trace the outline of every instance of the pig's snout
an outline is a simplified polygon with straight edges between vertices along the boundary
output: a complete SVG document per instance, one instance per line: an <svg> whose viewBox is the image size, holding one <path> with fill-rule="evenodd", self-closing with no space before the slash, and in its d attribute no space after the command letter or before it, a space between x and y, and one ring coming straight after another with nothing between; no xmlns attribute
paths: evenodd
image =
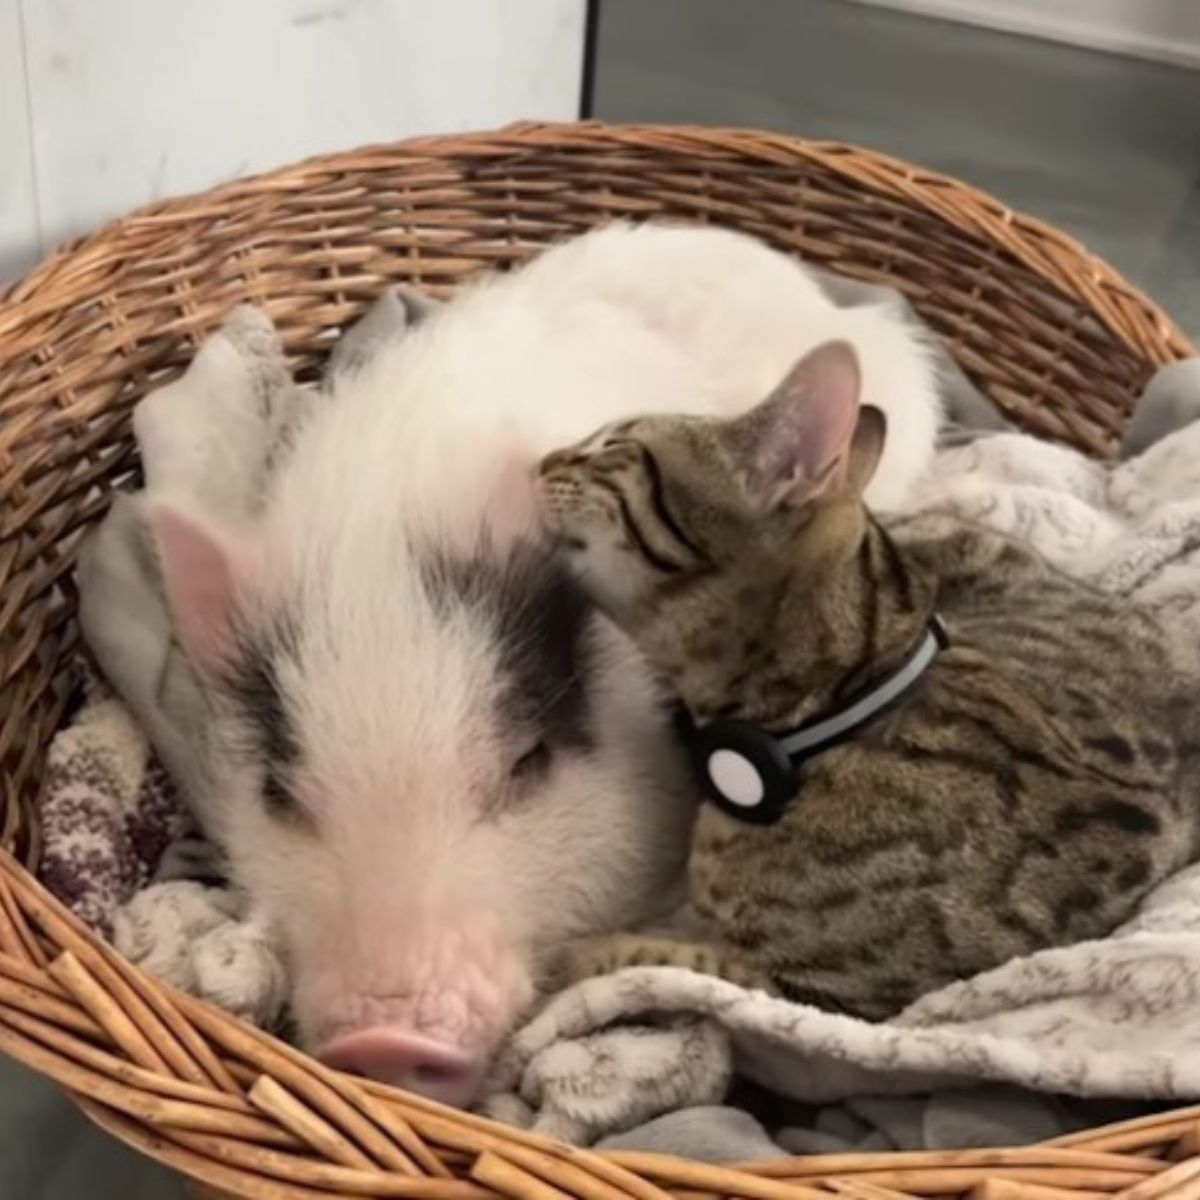
<svg viewBox="0 0 1200 1200"><path fill-rule="evenodd" d="M524 947L488 928L484 918L469 924L438 912L421 921L387 920L385 910L362 917L347 950L306 947L292 958L300 965L293 1004L302 1043L328 1064L459 1108L475 1100L490 1056L533 997L532 958Z"/></svg>
<svg viewBox="0 0 1200 1200"><path fill-rule="evenodd" d="M466 1107L474 1098L483 1074L483 1062L452 1046L389 1025L359 1030L337 1037L319 1052L319 1058L329 1066L367 1077L454 1107Z"/></svg>

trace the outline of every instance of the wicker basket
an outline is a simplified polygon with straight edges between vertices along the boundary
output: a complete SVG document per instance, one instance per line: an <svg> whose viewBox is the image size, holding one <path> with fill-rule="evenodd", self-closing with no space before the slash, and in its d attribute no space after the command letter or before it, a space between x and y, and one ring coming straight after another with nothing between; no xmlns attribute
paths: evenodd
<svg viewBox="0 0 1200 1200"><path fill-rule="evenodd" d="M38 852L36 802L45 749L69 702L67 665L77 644L71 571L80 536L104 511L110 489L136 471L129 410L148 388L174 375L235 302L252 301L269 310L302 371L321 360L328 330L357 316L387 281L404 280L442 294L474 271L520 260L545 243L615 216L683 218L731 225L853 276L900 286L992 399L1029 429L1103 454L1114 442L1132 400L1155 368L1192 350L1167 317L1072 240L958 183L861 150L752 132L587 125L524 125L489 134L421 140L327 157L142 211L54 255L0 302L0 756L5 854L0 859L0 1049L61 1082L93 1121L192 1178L205 1195L411 1197L415 1200L458 1200L501 1195L539 1200L666 1200L666 1196L793 1200L837 1194L881 1200L891 1195L1200 1197L1200 1108L1029 1148L962 1153L805 1158L728 1170L660 1156L580 1152L325 1069L294 1050L138 973L76 923L27 873Z"/></svg>

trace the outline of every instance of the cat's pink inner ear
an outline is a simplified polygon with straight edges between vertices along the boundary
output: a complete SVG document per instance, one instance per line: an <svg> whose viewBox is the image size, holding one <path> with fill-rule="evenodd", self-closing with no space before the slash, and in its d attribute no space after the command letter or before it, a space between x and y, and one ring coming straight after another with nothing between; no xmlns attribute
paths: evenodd
<svg viewBox="0 0 1200 1200"><path fill-rule="evenodd" d="M887 432L886 416L879 408L864 404L860 409L850 446L846 456L845 480L852 491L862 494L874 475L884 448Z"/></svg>
<svg viewBox="0 0 1200 1200"><path fill-rule="evenodd" d="M772 506L782 503L799 504L820 493L835 476L850 447L858 419L862 381L855 352L847 342L835 341L822 344L799 361L769 398L748 416L754 433L754 471L763 494Z"/></svg>
<svg viewBox="0 0 1200 1200"><path fill-rule="evenodd" d="M217 529L168 505L154 505L148 512L148 522L159 559L166 596L176 635L193 665L207 678L214 681L237 659L236 633L237 604L257 583L257 557L249 541Z"/></svg>

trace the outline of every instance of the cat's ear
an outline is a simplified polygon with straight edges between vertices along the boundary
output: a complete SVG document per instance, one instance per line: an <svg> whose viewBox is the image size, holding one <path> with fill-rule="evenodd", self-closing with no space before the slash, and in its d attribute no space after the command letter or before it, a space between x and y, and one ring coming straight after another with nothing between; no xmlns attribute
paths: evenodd
<svg viewBox="0 0 1200 1200"><path fill-rule="evenodd" d="M175 633L193 666L210 682L218 681L237 658L237 611L239 599L258 586L261 573L256 547L249 539L218 530L166 504L154 504L145 516L161 569L163 586Z"/></svg>
<svg viewBox="0 0 1200 1200"><path fill-rule="evenodd" d="M859 425L861 381L857 357L848 342L833 341L820 345L799 361L767 399L730 426L730 445L743 487L754 504L771 510L782 505L798 506L816 497L844 476ZM870 418L863 429L863 464L874 437L875 418Z"/></svg>

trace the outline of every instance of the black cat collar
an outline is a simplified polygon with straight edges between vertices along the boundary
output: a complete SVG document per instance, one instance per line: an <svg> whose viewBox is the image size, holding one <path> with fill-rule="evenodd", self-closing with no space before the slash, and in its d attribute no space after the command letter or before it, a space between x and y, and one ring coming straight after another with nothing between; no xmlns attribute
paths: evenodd
<svg viewBox="0 0 1200 1200"><path fill-rule="evenodd" d="M778 820L796 793L800 768L818 755L850 739L905 698L949 641L941 621L934 615L917 647L895 671L836 711L814 717L790 732L774 735L746 721L719 719L697 727L684 715L680 727L695 766L712 802L732 817L749 823L770 824Z"/></svg>

